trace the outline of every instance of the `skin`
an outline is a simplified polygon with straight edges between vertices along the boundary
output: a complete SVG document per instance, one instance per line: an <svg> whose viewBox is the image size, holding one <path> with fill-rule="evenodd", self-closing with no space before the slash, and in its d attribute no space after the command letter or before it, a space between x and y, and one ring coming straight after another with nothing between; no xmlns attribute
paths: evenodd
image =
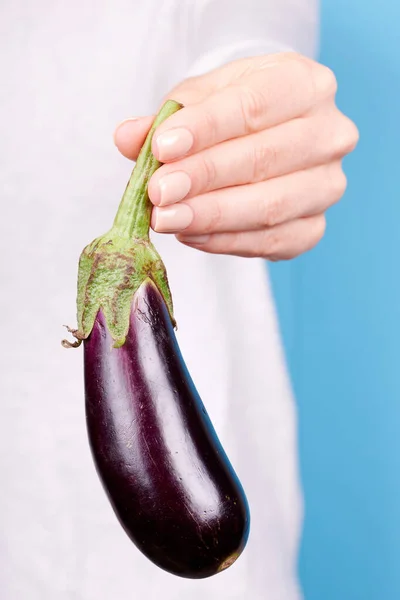
<svg viewBox="0 0 400 600"><path fill-rule="evenodd" d="M323 237L326 225L325 212L343 196L348 182L342 168L342 159L356 148L359 136L355 124L338 109L335 102L337 83L332 70L296 53L281 53L235 61L202 76L184 80L166 96L184 104L184 108L167 119L155 132L152 149L157 159L164 163L151 178L148 189L153 208L151 226L157 232L175 234L180 242L206 252L281 260L293 258L313 248ZM130 118L119 124L114 135L115 143L123 155L135 160L154 117Z"/></svg>
<svg viewBox="0 0 400 600"><path fill-rule="evenodd" d="M250 515L244 491L218 439L181 356L168 311L155 285L148 281L139 288L130 315L129 330L125 345L115 350L103 313L98 312L91 335L84 343L86 416L90 444L98 473L116 514L129 537L148 558L163 569L180 576L195 579L209 577L233 564L245 547L249 533Z"/></svg>

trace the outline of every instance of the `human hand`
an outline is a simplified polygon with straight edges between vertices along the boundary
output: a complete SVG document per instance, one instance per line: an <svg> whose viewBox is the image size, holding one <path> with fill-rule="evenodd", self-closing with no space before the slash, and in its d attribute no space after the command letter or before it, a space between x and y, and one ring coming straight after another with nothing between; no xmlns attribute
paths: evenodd
<svg viewBox="0 0 400 600"><path fill-rule="evenodd" d="M166 96L183 103L185 107L165 121L156 131L153 138L153 153L163 164L152 177L149 184L149 197L154 206L152 217L152 229L162 233L174 233L181 242L207 252L253 257L262 257L272 260L290 259L314 247L325 233L325 211L341 198L346 188L346 178L342 168L342 159L355 148L358 138L357 126L337 109L335 102L337 85L335 77L329 69L305 57L292 53L283 53L235 61L202 76L185 80ZM151 124L152 116L135 120L126 120L117 127L114 139L119 150L127 157L135 159Z"/></svg>

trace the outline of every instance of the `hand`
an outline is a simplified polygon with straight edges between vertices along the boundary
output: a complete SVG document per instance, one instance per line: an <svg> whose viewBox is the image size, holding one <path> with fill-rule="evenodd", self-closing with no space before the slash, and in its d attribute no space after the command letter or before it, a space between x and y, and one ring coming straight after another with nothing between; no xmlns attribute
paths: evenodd
<svg viewBox="0 0 400 600"><path fill-rule="evenodd" d="M152 227L157 232L174 233L181 242L207 252L280 260L292 258L314 247L323 236L325 229L325 211L343 196L346 186L346 178L342 169L342 158L356 147L358 139L357 127L335 106L336 80L330 69L292 52L235 61L203 76L185 80L167 96L183 103L186 107L172 116L158 128L153 137L153 153L163 164L152 177L149 186L149 196L153 204ZM125 156L135 159L152 121L152 116L136 120L127 120L120 124L115 133L115 144Z"/></svg>

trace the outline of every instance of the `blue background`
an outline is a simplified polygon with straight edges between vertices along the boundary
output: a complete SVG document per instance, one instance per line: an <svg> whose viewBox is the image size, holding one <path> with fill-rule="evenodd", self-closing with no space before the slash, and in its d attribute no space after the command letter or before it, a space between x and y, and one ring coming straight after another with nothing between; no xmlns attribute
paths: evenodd
<svg viewBox="0 0 400 600"><path fill-rule="evenodd" d="M339 83L338 104L358 125L361 136L358 150L344 162L350 184L344 200L329 212L327 235L319 247L307 255L290 263L273 265L271 269L287 354L299 405L301 466L306 502L306 517L300 564L300 570L306 600L400 600L400 270L399 266L400 214L399 180L400 176L400 0L323 0L321 61L335 70Z"/></svg>

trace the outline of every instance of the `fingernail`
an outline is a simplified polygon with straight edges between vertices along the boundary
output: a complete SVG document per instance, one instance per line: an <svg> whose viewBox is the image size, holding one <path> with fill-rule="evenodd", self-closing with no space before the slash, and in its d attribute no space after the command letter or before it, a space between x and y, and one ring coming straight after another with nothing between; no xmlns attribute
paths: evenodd
<svg viewBox="0 0 400 600"><path fill-rule="evenodd" d="M191 180L188 174L182 171L177 171L165 175L158 181L159 193L159 201L155 204L164 205L168 205L183 200L189 192L191 187Z"/></svg>
<svg viewBox="0 0 400 600"><path fill-rule="evenodd" d="M118 123L114 131L113 137L114 143L115 145L116 143L116 135L120 128L124 127L125 124L131 123L137 121L139 121L141 117L130 117L126 119L125 119Z"/></svg>
<svg viewBox="0 0 400 600"><path fill-rule="evenodd" d="M162 233L177 233L187 228L191 224L194 215L192 209L186 204L178 204L170 207L162 208L154 208L152 212L152 228L156 231Z"/></svg>
<svg viewBox="0 0 400 600"><path fill-rule="evenodd" d="M184 128L176 128L168 131L157 136L155 142L157 157L161 162L176 159L182 157L190 150L193 145L194 141L192 133L188 130Z"/></svg>
<svg viewBox="0 0 400 600"><path fill-rule="evenodd" d="M211 235L207 235L187 236L179 235L179 241L186 244L200 245L205 243L209 240L210 236Z"/></svg>

